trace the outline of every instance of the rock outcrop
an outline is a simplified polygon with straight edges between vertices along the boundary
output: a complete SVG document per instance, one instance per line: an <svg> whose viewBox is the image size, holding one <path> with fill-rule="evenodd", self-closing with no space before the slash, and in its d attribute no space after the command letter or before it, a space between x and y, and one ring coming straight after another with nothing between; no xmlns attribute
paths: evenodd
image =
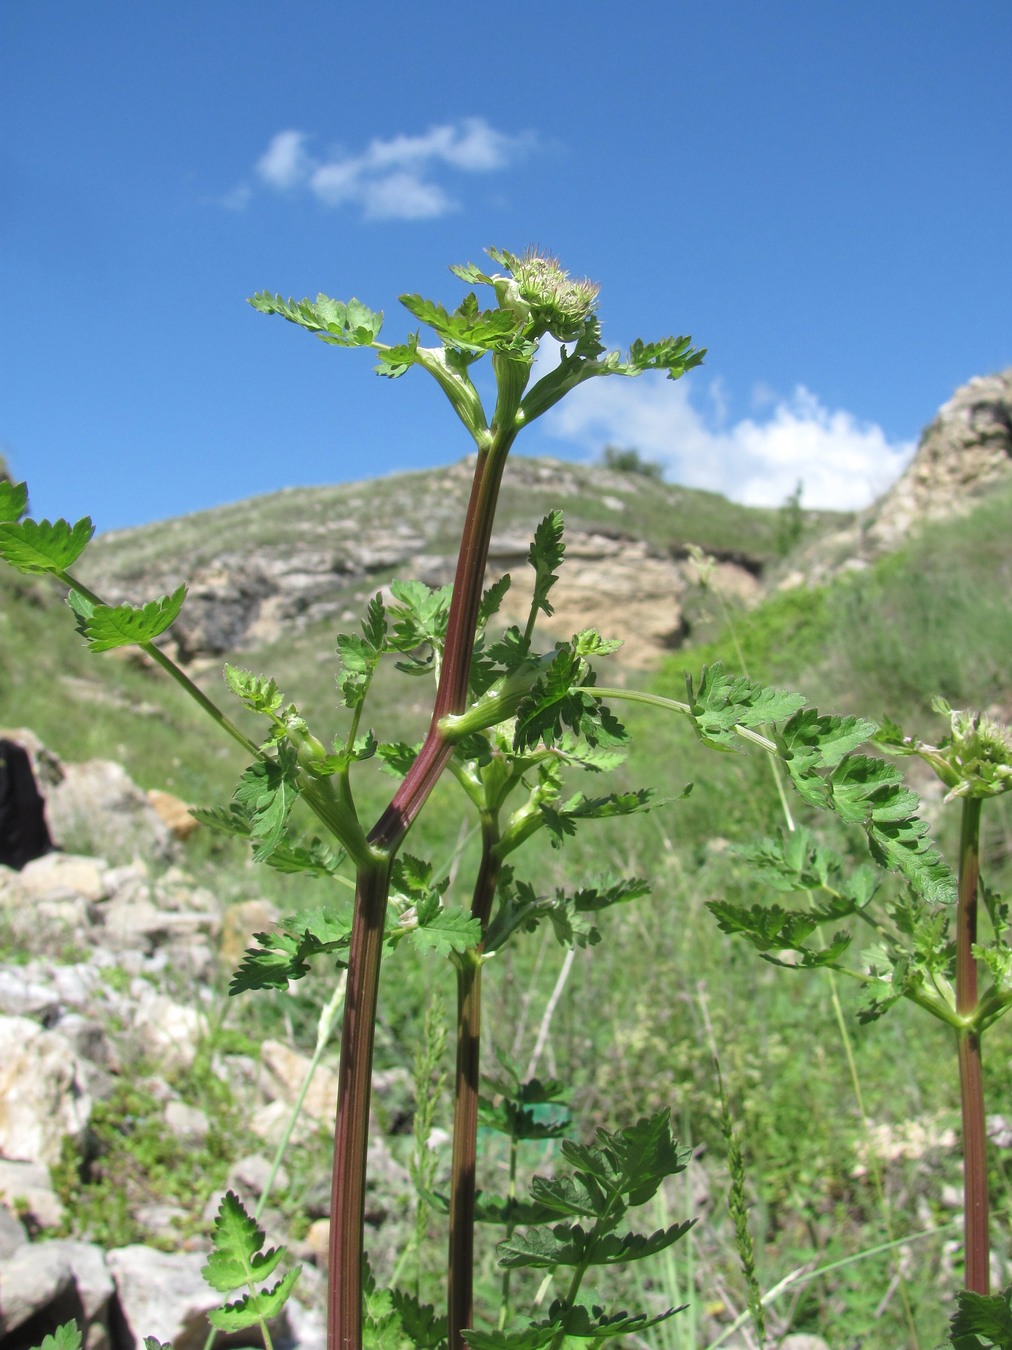
<svg viewBox="0 0 1012 1350"><path fill-rule="evenodd" d="M915 457L897 483L863 515L861 526L865 549L878 554L894 550L916 523L967 513L982 494L1000 482L1012 482L1012 368L999 374L975 378L957 390L922 435Z"/></svg>
<svg viewBox="0 0 1012 1350"><path fill-rule="evenodd" d="M984 495L1012 482L1012 368L996 374L974 378L955 392L924 431L912 462L893 486L842 531L827 536L792 560L793 567L787 584L823 582L840 570L863 566L900 547L910 531L922 524L968 514Z"/></svg>
<svg viewBox="0 0 1012 1350"><path fill-rule="evenodd" d="M169 636L176 657L184 663L267 646L323 622L357 626L365 597L382 589L393 574L439 586L453 581L459 531L469 491L474 462L467 459L438 472L405 476L403 487L386 485L383 503L371 502L367 484L335 489L291 490L248 505L246 521L238 520L242 508L224 508L202 529L200 516L106 536L87 555L86 577L112 602L137 601L187 582L188 599ZM525 621L527 553L544 504L592 498L600 526L566 520L566 563L552 597L556 614L546 628L556 638L593 626L624 643L623 662L648 667L681 641L685 631L684 603L696 580L680 542L647 543L639 532L636 514L644 486L636 477L548 460L517 460L510 468L511 516L523 515L523 526L504 524L492 535L488 581L510 571L518 587L502 609L507 622ZM758 596L762 560L727 555L712 580L735 595ZM260 510L282 514L286 529L271 514L259 530L254 520ZM680 489L653 483L653 491L677 498ZM526 494L530 509L515 509Z"/></svg>

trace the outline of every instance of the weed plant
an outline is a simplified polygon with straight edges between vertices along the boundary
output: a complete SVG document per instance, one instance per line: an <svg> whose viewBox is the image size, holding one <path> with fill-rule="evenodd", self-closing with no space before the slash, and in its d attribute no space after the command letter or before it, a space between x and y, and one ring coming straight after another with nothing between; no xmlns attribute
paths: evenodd
<svg viewBox="0 0 1012 1350"><path fill-rule="evenodd" d="M732 1242L740 1257L753 1332L761 1343L771 1295L803 1283L790 1272L762 1296L748 1212L747 1161L726 1104L742 1101L745 1122L765 1111L764 1141L794 1140L791 1158L770 1163L786 1190L763 1197L769 1210L852 1206L839 1165L851 1147L845 1124L804 1153L807 1068L786 1015L762 1024L755 1038L784 1044L779 1080L763 1082L740 1035L725 1071L728 1095L704 1091L701 1058L718 1032L707 1017L703 876L720 877L724 896L707 902L723 929L743 935L773 964L845 970L875 988L873 1012L906 997L954 1030L959 1047L966 1158L966 1287L951 1329L956 1350L990 1345L1009 1298L989 1295L980 1037L1012 1001L1004 906L990 890L979 894L991 925L984 945L977 944L979 801L1007 788L1009 749L1000 726L952 713L952 740L937 748L855 715L822 716L801 697L709 664L680 691L640 692L600 685L594 666L617 645L590 629L539 653L534 640L564 556L562 513L548 511L529 550L531 597L526 623L496 634L492 625L511 578L483 587L488 544L506 458L522 428L587 379L662 369L675 379L703 359L686 337L633 345L625 357L602 346L593 285L573 281L550 257L490 251L501 272L453 268L467 285L491 288L495 304L483 311L473 290L453 312L415 295L401 300L440 345L381 343L382 316L356 301L290 301L262 293L252 302L337 346L371 348L388 378L418 366L434 377L478 448L453 588L397 581L369 603L360 631L337 637L344 727L322 740L274 679L226 666L226 683L243 711L227 714L158 644L184 605L185 587L142 605L108 605L72 571L91 537L91 524L28 520L25 485L0 484L0 554L26 577L49 573L66 587L79 632L93 653L134 646L178 683L250 760L227 808L205 808L198 817L283 874L321 879L326 898L300 908L246 954L231 990L285 989L318 967L341 970L342 1042L331 1208L328 1341L333 1348L372 1345L534 1350L579 1340L656 1342L679 1306L623 1308L642 1288L623 1268L646 1257L665 1258L672 1289L672 1250L688 1251L689 1218L637 1231L626 1216L654 1203L690 1159L671 1134L669 1078L658 1081L657 1063L685 1068L685 1118L717 1126L730 1156ZM421 1214L446 1206L450 1234L445 1318L420 1301L423 1262L414 1261L414 1289L378 1287L363 1252L363 1208L371 1076L380 1020L380 959L411 947L450 958L457 998L450 1193L437 1195L415 1140ZM625 832L604 846L616 870L576 885L536 847L567 848L588 820L606 824L660 805L650 792L618 780L615 791L588 794L569 779L622 772L629 735L609 706L620 699L647 711L649 735L662 715L676 714L712 763L715 750L735 763L731 785L715 789L722 831L761 828L771 799L755 768L769 754L806 809L831 823L818 838L805 824L725 858L722 833L682 872L661 824L652 839L665 910L636 915L651 887L634 870ZM504 1061L483 1098L483 999L498 998L495 1026L531 1013L513 940L525 933L550 934L567 951L541 1024L546 1031L559 993L601 937L601 911L615 908L614 998L579 983L552 1039L570 1082ZM231 1333L255 1326L269 1348L269 1324L298 1278L232 1195L220 1207L205 1275L217 1291L242 1295L211 1314L212 1326ZM916 813L919 805L890 764L859 751L874 736L882 749L926 759L965 802L955 949L941 920L954 900L953 876ZM693 979L628 1013L623 953L647 944L657 966L666 942L691 947ZM371 732L363 715L387 663L416 688L434 680L436 692L420 731ZM446 781L473 813L471 838L433 834L440 848L426 859L401 847L423 808L429 818ZM857 970L841 964L853 938L847 927L814 941L819 926L867 922L874 898L885 904L879 953ZM489 1289L488 1264L475 1225L499 1225L497 1305L480 1329L474 1288ZM807 909L738 902L756 883L816 897ZM571 1089L582 1089L597 1131L589 1145L567 1137ZM524 1147L553 1148L551 1173L535 1175L525 1199L517 1182ZM372 760L399 782L384 805L374 806L361 768ZM495 373L495 409L484 409L469 367L487 355ZM532 384L534 356L545 335L562 343L560 364ZM506 1197L484 1195L476 1183L494 1157L506 1158ZM610 1057L586 1030L605 1019L616 1047ZM871 862L835 843L861 834ZM437 1056L421 1055L415 1078L431 1081ZM818 1056L810 1018L795 1033ZM629 1101L634 1124L615 1122L616 1103ZM521 850L540 870L520 873L514 855ZM974 988L977 961L988 971L983 995ZM413 1247L420 1250L430 1225L420 1217ZM345 904L348 871L355 875L354 907ZM330 1030L320 1020L315 1048L321 1053ZM309 814L316 835L296 830ZM834 1168L841 1190L823 1186Z"/></svg>

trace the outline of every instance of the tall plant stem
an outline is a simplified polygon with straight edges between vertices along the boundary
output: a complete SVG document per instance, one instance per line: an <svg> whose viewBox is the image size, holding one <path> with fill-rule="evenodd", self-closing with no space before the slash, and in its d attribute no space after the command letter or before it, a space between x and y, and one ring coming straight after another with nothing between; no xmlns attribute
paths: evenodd
<svg viewBox="0 0 1012 1350"><path fill-rule="evenodd" d="M477 1135L480 1065L482 955L480 947L461 954L457 962L457 1033L448 1262L448 1350L465 1350L463 1330L473 1325L473 1289ZM496 846L500 837L495 813L488 812L482 820L482 855L473 895L471 913L486 929L499 877L501 861Z"/></svg>
<svg viewBox="0 0 1012 1350"><path fill-rule="evenodd" d="M972 1022L978 1008L977 963L972 951L977 939L977 902L979 883L979 847L981 799L965 797L962 812L956 934L956 1012L967 1023L957 1032L962 1112L964 1180L965 1283L967 1290L984 1295L989 1294L989 1244L986 1139L980 1034Z"/></svg>
<svg viewBox="0 0 1012 1350"><path fill-rule="evenodd" d="M496 502L507 452L515 435L514 431L498 435L478 455L458 558L442 664L431 723L422 749L398 790L368 836L369 856L359 862L342 1041L333 1168L329 1265L328 1350L361 1350L364 1201L374 1032L385 916L393 857L448 761L454 747L438 724L445 714L459 714L465 708L473 644Z"/></svg>

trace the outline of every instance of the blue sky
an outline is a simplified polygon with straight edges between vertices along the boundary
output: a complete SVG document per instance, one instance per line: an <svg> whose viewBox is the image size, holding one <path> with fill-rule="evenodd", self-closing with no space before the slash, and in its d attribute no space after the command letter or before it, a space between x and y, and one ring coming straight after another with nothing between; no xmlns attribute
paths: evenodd
<svg viewBox="0 0 1012 1350"><path fill-rule="evenodd" d="M411 290L454 304L463 292L447 264L482 259L482 247L539 244L602 285L600 309L609 346L685 332L710 350L705 366L676 384L654 379L593 381L520 438L519 451L590 460L610 441L664 461L670 479L754 502L779 503L801 479L807 505L859 507L894 480L935 409L968 377L1012 365L1012 181L1007 162L1012 136L1012 7L1007 0L889 0L732 0L695 6L527 3L496 7L208 0L12 0L0 17L0 155L4 305L0 343L0 447L42 516L91 514L101 528L123 527L289 486L350 480L458 460L472 445L433 384L417 369L395 383L374 377L369 354L333 349L243 303L256 290L357 297L388 314L384 338L399 341L414 325L395 297Z"/></svg>

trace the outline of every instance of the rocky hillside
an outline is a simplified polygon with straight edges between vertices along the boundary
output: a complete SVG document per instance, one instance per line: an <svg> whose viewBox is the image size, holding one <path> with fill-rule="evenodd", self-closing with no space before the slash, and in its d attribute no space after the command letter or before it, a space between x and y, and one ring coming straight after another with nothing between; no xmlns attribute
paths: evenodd
<svg viewBox="0 0 1012 1350"><path fill-rule="evenodd" d="M798 541L785 576L789 584L824 580L843 567L861 565L897 547L916 523L965 511L991 486L1012 476L1012 376L1012 371L971 380L951 397L925 431L909 469L883 497L857 516L804 511L793 532L787 512L745 508L716 495L672 486L640 474L550 460L514 459L506 476L489 563L489 579L508 571L520 577L534 526L548 510L561 506L567 518L568 560L556 594L555 628L565 635L591 624L624 641L623 661L646 667L685 639L697 576L689 560L690 546L699 546L717 560L711 584L726 596L748 604L785 579L784 557ZM323 622L355 621L366 597L396 576L414 576L435 585L451 581L458 533L470 486L472 459L448 467L353 484L292 490L100 538L88 553L84 576L112 600L140 600L188 581L190 599L173 631L178 656L187 661L266 646ZM510 621L522 616L523 596L518 593L515 613L505 610Z"/></svg>
<svg viewBox="0 0 1012 1350"><path fill-rule="evenodd" d="M262 647L324 621L356 621L365 598L396 576L415 577L437 586L452 580L459 531L469 491L474 461L467 459L448 468L347 485L295 490L99 538L86 556L85 579L112 600L139 600L189 582L189 600L172 633L184 661ZM746 602L759 594L763 576L783 553L783 522L778 511L745 508L716 495L667 485L644 475L553 461L518 458L509 464L490 552L489 579L509 571L520 580L534 527L551 508L562 507L567 523L567 564L554 597L556 630L564 636L590 625L624 641L623 658L644 667L681 642L687 627L684 602L697 585L688 547L697 544L717 559L712 585ZM836 513L805 512L805 532L818 537L849 519ZM511 621L526 616L522 591L507 616Z"/></svg>

